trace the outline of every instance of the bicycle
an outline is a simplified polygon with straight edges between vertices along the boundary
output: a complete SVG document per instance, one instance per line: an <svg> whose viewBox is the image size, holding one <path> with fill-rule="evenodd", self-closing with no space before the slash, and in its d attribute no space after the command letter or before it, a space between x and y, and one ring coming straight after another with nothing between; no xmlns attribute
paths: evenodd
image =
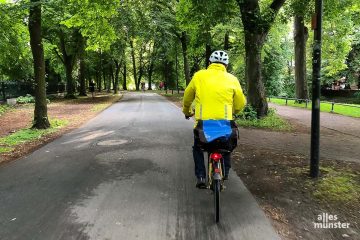
<svg viewBox="0 0 360 240"><path fill-rule="evenodd" d="M222 149L202 149L203 151L208 153L207 185L207 189L211 189L213 191L214 197L214 212L215 222L218 223L220 219L220 193L224 188L224 181L225 169L224 160L222 154L225 153L230 153L230 151ZM185 116L185 119L189 120L191 116Z"/></svg>
<svg viewBox="0 0 360 240"><path fill-rule="evenodd" d="M207 188L212 190L214 195L214 212L215 222L218 223L220 219L220 193L224 187L223 182L224 184L224 168L225 170L224 160L222 154L223 152L227 152L229 151L221 150L210 150L212 151L208 151L208 161Z"/></svg>

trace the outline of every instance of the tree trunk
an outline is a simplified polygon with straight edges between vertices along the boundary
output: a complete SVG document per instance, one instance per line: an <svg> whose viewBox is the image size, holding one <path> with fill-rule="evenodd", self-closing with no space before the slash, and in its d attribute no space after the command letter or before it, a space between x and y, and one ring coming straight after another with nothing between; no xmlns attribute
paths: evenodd
<svg viewBox="0 0 360 240"><path fill-rule="evenodd" d="M210 63L209 59L211 55L212 52L210 44L206 44L205 59L205 64L206 68L208 67Z"/></svg>
<svg viewBox="0 0 360 240"><path fill-rule="evenodd" d="M230 49L230 42L229 37L229 33L228 30L225 34L224 41L224 50L227 51ZM231 72L233 70L232 65L229 61L229 63L227 69L228 72Z"/></svg>
<svg viewBox="0 0 360 240"><path fill-rule="evenodd" d="M137 72L136 65L135 52L133 44L133 40L130 40L131 54L132 61L133 67L133 73L136 89L138 92L139 90L139 84L137 82Z"/></svg>
<svg viewBox="0 0 360 240"><path fill-rule="evenodd" d="M82 96L87 96L86 89L86 66L84 56L85 58L85 41L81 34L80 35L81 46L80 59L79 78L80 86L80 90L79 95Z"/></svg>
<svg viewBox="0 0 360 240"><path fill-rule="evenodd" d="M226 51L230 49L229 33L228 31L225 33L224 44L224 50Z"/></svg>
<svg viewBox="0 0 360 240"><path fill-rule="evenodd" d="M3 82L1 82L2 90L2 95L4 102L6 99L5 87L5 83Z"/></svg>
<svg viewBox="0 0 360 240"><path fill-rule="evenodd" d="M267 115L268 109L268 105L266 100L265 93L264 85L262 79L262 68L261 53L265 37L263 34L258 34L247 32L245 32L245 40L246 62L246 77L248 89L248 103L256 109L258 118L261 118Z"/></svg>
<svg viewBox="0 0 360 240"><path fill-rule="evenodd" d="M164 71L163 71L165 82L165 87L164 85L165 90L168 90L169 86L169 70L170 72L169 65L170 65L168 60L165 60L164 65Z"/></svg>
<svg viewBox="0 0 360 240"><path fill-rule="evenodd" d="M72 75L73 68L75 57L75 56L70 54L70 56L66 50L66 45L64 37L65 37L63 32L61 31L57 34L59 34L60 45L62 54L62 60L65 67L66 75L66 98L76 98L75 93L75 86Z"/></svg>
<svg viewBox="0 0 360 240"><path fill-rule="evenodd" d="M103 66L102 75L104 87L104 89L103 90L109 89L108 88L108 83L107 85L108 81L107 83L106 72L106 70Z"/></svg>
<svg viewBox="0 0 360 240"><path fill-rule="evenodd" d="M81 59L80 62L79 76L80 86L80 90L79 95L82 96L87 96L86 85L86 79L85 77L86 67L84 59Z"/></svg>
<svg viewBox="0 0 360 240"><path fill-rule="evenodd" d="M194 61L191 69L191 75L193 75L198 71L200 70L199 62L198 61Z"/></svg>
<svg viewBox="0 0 360 240"><path fill-rule="evenodd" d="M154 64L153 60L152 60L149 67L148 72L148 90L152 90L152 78L154 66Z"/></svg>
<svg viewBox="0 0 360 240"><path fill-rule="evenodd" d="M307 84L306 63L306 44L308 37L308 30L304 24L304 20L302 16L296 16L295 19L294 35L295 55L295 82L296 98L301 99L308 99L308 88Z"/></svg>
<svg viewBox="0 0 360 240"><path fill-rule="evenodd" d="M182 44L183 61L184 63L184 72L186 83L187 86L190 82L191 81L190 70L188 58L187 51L187 35L185 31L184 32L183 31L180 39Z"/></svg>
<svg viewBox="0 0 360 240"><path fill-rule="evenodd" d="M119 76L121 65L116 59L115 61L115 67L116 67L115 71L115 75L114 90L114 94L117 94L119 91Z"/></svg>
<svg viewBox="0 0 360 240"><path fill-rule="evenodd" d="M127 90L127 69L126 62L124 62L123 71L123 90Z"/></svg>
<svg viewBox="0 0 360 240"><path fill-rule="evenodd" d="M108 83L107 88L107 93L110 93L111 91L111 85L114 80L113 77L113 68L111 64L108 68L109 72L108 70L108 76L107 85Z"/></svg>
<svg viewBox="0 0 360 240"><path fill-rule="evenodd" d="M248 103L256 109L258 118L265 116L268 112L268 105L265 96L265 91L261 73L262 70L261 53L264 41L269 31L271 26L275 21L276 16L280 9L282 7L286 0L272 0L266 9L261 9L258 0L237 0L241 14L242 25L243 25L245 36L246 64L246 78L248 85Z"/></svg>
<svg viewBox="0 0 360 240"><path fill-rule="evenodd" d="M102 81L101 72L99 71L96 73L97 81L98 92L101 92L102 90Z"/></svg>
<svg viewBox="0 0 360 240"><path fill-rule="evenodd" d="M34 119L33 128L41 129L45 129L50 127L50 125L47 114L47 101L46 97L45 68L44 53L43 49L41 31L41 2L37 0L31 0L30 10L29 17L29 23L30 43L33 56L34 64L35 86L35 102Z"/></svg>
<svg viewBox="0 0 360 240"><path fill-rule="evenodd" d="M75 88L73 79L72 75L73 69L73 67L71 59L68 58L70 57L65 57L65 66L67 87L66 92L67 90L66 98L75 98Z"/></svg>
<svg viewBox="0 0 360 240"><path fill-rule="evenodd" d="M139 71L138 80L136 82L136 90L140 90L140 85L142 77L143 77L144 71L143 57L144 49L142 48L140 52Z"/></svg>
<svg viewBox="0 0 360 240"><path fill-rule="evenodd" d="M113 66L111 66L111 72L112 86L112 90L114 90L115 86L115 73L113 69Z"/></svg>

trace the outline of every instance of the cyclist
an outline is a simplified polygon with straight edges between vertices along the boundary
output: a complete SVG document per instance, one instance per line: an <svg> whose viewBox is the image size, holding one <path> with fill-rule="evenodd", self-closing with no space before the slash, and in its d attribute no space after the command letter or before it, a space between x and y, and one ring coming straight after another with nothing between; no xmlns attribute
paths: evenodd
<svg viewBox="0 0 360 240"><path fill-rule="evenodd" d="M224 51L219 50L213 52L209 58L210 64L206 70L201 70L195 73L191 81L185 91L183 101L183 112L187 119L195 114L196 126L200 120L233 120L233 113L237 114L243 109L246 103L246 100L239 82L237 78L226 71L229 61L229 55ZM195 174L197 178L197 182L196 187L201 189L206 187L205 178L206 172L203 152L199 146L199 139L194 137L193 155L195 166ZM230 153L228 153L223 155L225 167L225 173L224 180L228 179L229 171L231 167L230 157ZM195 98L195 113L191 113L191 106L194 100Z"/></svg>
<svg viewBox="0 0 360 240"><path fill-rule="evenodd" d="M145 82L141 82L141 88L144 93L145 91Z"/></svg>

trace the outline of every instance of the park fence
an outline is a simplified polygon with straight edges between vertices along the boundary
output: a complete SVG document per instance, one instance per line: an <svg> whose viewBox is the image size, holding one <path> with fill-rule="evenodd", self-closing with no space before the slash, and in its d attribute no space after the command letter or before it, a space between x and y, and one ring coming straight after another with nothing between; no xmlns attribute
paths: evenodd
<svg viewBox="0 0 360 240"><path fill-rule="evenodd" d="M312 103L312 100L308 99L291 98L287 97L282 97L272 96L267 98L269 99L269 102L271 102L271 98L274 99L281 99L285 100L285 105L288 105L288 101L292 101L300 103L305 103L305 108L308 108L308 105ZM341 103L326 101L320 101L320 103L326 103L331 104L331 111L329 112L333 113L336 105L343 106L351 107L352 108L356 108L360 109L360 104L359 106L350 104Z"/></svg>
<svg viewBox="0 0 360 240"><path fill-rule="evenodd" d="M0 81L0 99L5 101L7 99L12 98L16 98L20 96L24 96L27 94L34 95L34 87L33 83L29 82L9 81ZM64 93L66 88L65 84L59 83L61 84L55 84L47 83L46 88L46 89L47 94Z"/></svg>
<svg viewBox="0 0 360 240"><path fill-rule="evenodd" d="M15 98L21 96L25 96L23 95L29 94L33 95L34 93L34 89L32 84L27 82L6 81L5 81L1 81L3 82L0 82L0 87L1 99L4 100L5 100L9 98Z"/></svg>
<svg viewBox="0 0 360 240"><path fill-rule="evenodd" d="M174 92L177 92L179 94L180 93L180 89L165 89L165 92L166 94L171 93L173 96Z"/></svg>

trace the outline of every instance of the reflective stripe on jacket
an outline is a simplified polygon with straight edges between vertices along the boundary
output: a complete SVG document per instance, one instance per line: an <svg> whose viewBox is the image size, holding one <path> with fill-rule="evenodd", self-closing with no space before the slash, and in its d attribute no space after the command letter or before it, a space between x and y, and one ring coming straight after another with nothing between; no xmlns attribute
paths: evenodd
<svg viewBox="0 0 360 240"><path fill-rule="evenodd" d="M238 114L244 107L246 103L246 100L239 82L236 77L226 71L226 67L223 64L213 63L205 70L201 70L195 73L191 81L185 91L183 101L183 113L188 116L191 115L191 106L194 99L195 99L195 120L208 120L210 119L217 120L225 119L228 120L233 120L233 113Z"/></svg>

